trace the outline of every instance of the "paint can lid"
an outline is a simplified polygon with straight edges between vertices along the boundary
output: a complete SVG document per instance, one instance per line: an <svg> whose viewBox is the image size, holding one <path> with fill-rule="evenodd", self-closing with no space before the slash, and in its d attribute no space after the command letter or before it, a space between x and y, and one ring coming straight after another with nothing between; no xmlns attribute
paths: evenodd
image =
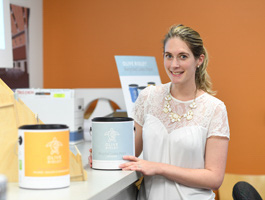
<svg viewBox="0 0 265 200"><path fill-rule="evenodd" d="M133 118L127 117L95 117L97 118L93 118L92 121L93 122L120 122L129 121L133 121Z"/></svg>
<svg viewBox="0 0 265 200"><path fill-rule="evenodd" d="M66 129L70 128L66 125L62 124L35 124L31 125L24 125L19 127L19 129L25 130L23 129L32 130L41 130L56 129Z"/></svg>

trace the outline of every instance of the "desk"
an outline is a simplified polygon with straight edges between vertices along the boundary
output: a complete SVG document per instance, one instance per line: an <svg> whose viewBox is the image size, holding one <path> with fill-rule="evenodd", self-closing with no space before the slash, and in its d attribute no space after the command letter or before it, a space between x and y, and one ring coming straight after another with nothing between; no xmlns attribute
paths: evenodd
<svg viewBox="0 0 265 200"><path fill-rule="evenodd" d="M49 190L32 190L19 188L18 183L9 183L8 186L7 196L7 200L47 200L61 200L59 199L68 200L92 200L119 199L124 200L135 199L136 189L133 184L140 176L140 174L133 171L128 171L114 170L110 171L106 170L94 170L89 167L88 162L89 149L92 145L88 142L83 142L76 145L81 153L83 162L84 168L87 172L88 176L88 181L71 182L70 187L66 188ZM74 147L70 145L70 150L74 153L76 153Z"/></svg>

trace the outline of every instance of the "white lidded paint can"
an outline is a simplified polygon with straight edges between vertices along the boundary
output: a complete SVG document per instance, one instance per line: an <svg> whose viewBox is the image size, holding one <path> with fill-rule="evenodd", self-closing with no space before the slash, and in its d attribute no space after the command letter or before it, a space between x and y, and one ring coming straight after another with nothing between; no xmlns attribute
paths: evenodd
<svg viewBox="0 0 265 200"><path fill-rule="evenodd" d="M123 155L135 155L134 126L134 121L132 118L124 117L97 117L92 120L92 168L97 169L120 169L119 165L128 161L123 160Z"/></svg>
<svg viewBox="0 0 265 200"><path fill-rule="evenodd" d="M69 130L68 126L64 125L54 124L40 124L36 125L26 125L19 127L19 146L18 150L19 168L19 187L23 188L32 189L53 189L67 187L70 185L70 167L69 144Z"/></svg>

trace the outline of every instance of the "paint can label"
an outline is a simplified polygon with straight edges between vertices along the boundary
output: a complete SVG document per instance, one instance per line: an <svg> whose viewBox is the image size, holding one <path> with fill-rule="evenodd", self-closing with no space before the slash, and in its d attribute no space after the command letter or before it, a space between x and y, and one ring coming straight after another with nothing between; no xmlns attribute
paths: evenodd
<svg viewBox="0 0 265 200"><path fill-rule="evenodd" d="M25 144L24 148L25 162L24 161L25 167L25 177L47 177L68 175L70 173L69 166L69 131L62 131L56 132L24 132L24 144Z"/></svg>

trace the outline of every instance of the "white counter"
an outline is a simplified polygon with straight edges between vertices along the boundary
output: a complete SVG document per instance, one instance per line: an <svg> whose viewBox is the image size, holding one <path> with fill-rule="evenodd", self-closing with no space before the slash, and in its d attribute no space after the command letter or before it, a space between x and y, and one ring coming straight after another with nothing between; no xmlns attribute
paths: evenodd
<svg viewBox="0 0 265 200"><path fill-rule="evenodd" d="M140 174L132 171L110 170L95 170L90 168L88 164L88 157L89 153L90 143L84 142L77 145L77 146L81 153L84 167L87 172L88 176L88 180L80 182L71 182L70 187L66 188L50 190L35 190L23 189L19 188L18 183L9 183L8 186L7 196L7 200L17 200L15 199L24 200L57 200L61 199L66 200L94 200L117 199L133 199L135 194L135 190L134 183L140 176ZM69 148L75 153L73 146Z"/></svg>

